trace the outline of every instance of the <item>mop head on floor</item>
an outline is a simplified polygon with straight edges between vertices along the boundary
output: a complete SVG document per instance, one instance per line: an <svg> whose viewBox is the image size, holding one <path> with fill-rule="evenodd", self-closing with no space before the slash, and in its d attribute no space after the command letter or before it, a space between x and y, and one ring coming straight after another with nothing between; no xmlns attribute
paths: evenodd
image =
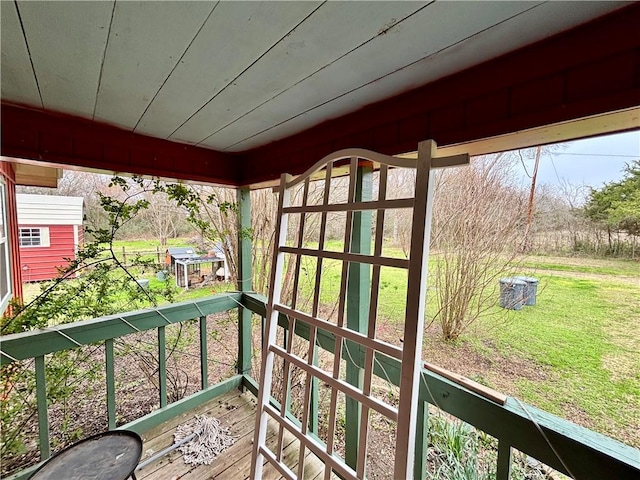
<svg viewBox="0 0 640 480"><path fill-rule="evenodd" d="M215 418L209 417L205 415L196 415L194 421L190 424L185 424L178 426L174 435L174 442L177 443L189 436L194 435L193 439L182 445L178 449L183 455L185 463L191 465L200 465L204 464L209 465L217 456L234 443L234 439L229 433L228 429L222 426L220 422Z"/></svg>

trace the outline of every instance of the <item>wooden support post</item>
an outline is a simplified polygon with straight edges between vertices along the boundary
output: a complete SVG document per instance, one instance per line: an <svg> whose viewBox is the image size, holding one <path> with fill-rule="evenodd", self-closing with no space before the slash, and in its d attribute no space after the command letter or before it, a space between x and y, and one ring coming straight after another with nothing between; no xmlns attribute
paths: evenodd
<svg viewBox="0 0 640 480"><path fill-rule="evenodd" d="M45 361L44 356L37 356L35 360L36 390L36 394L38 417L40 456L40 460L45 460L50 457L49 429L48 416L48 406L47 397L46 378Z"/></svg>
<svg viewBox="0 0 640 480"><path fill-rule="evenodd" d="M159 400L161 409L167 405L167 391L166 368L166 340L165 327L158 327L158 357L159 373L158 371L159 379Z"/></svg>
<svg viewBox="0 0 640 480"><path fill-rule="evenodd" d="M541 154L541 146L537 146L534 167L531 184L528 203L527 216L521 249L523 253L528 253L531 247L530 230L533 218L534 204L535 192L537 176L539 166L539 162Z"/></svg>
<svg viewBox="0 0 640 480"><path fill-rule="evenodd" d="M105 339L105 364L106 386L107 413L109 430L116 429L116 415L115 392L115 379L114 356L114 343L113 339Z"/></svg>
<svg viewBox="0 0 640 480"><path fill-rule="evenodd" d="M250 235L251 221L251 215L250 192L249 188L239 188L237 192L238 214L238 262L237 277L238 290L242 292L248 292L252 290L252 271L251 267L252 251L252 244ZM250 374L252 363L251 332L251 325L252 319L250 310L240 307L238 310L238 363L237 361L238 374Z"/></svg>
<svg viewBox="0 0 640 480"><path fill-rule="evenodd" d="M319 382L318 378L314 376L311 382L310 411L310 415L308 428L310 433L318 434L319 422L318 423L319 411ZM317 345L314 349L313 365L318 366L318 349Z"/></svg>
<svg viewBox="0 0 640 480"><path fill-rule="evenodd" d="M356 263L350 263L348 272L347 295L347 327L355 331L366 334L369 311L371 266L366 264ZM356 469L358 453L361 406L357 401L347 396L345 417L346 423L345 461L351 468ZM372 218L371 211L359 211L354 213L350 253L356 253L371 254L371 234ZM346 366L346 381L358 389L363 389L363 369L353 362L360 354L360 348L357 343L346 340L345 345L349 354L345 356ZM356 202L372 200L372 187L373 175L371 167L357 167L355 199Z"/></svg>
<svg viewBox="0 0 640 480"><path fill-rule="evenodd" d="M207 317L202 315L199 319L200 347L201 373L201 389L203 390L209 387L208 380L208 359L207 336Z"/></svg>

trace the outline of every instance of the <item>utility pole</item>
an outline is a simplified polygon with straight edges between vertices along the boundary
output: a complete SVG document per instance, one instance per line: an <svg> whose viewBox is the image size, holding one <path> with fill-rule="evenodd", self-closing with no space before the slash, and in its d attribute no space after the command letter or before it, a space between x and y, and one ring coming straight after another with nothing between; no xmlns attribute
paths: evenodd
<svg viewBox="0 0 640 480"><path fill-rule="evenodd" d="M536 183L537 174L541 152L541 146L537 146L536 149L534 168L533 172L528 204L527 217L525 228L524 236L521 249L523 253L527 253L530 249L530 242L529 235L533 216L534 202L534 198Z"/></svg>

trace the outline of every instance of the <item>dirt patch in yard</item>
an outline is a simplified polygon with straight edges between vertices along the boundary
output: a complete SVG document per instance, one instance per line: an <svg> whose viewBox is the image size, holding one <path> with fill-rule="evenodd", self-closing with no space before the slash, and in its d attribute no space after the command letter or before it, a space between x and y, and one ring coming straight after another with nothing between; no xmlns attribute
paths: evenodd
<svg viewBox="0 0 640 480"><path fill-rule="evenodd" d="M514 356L505 356L499 353L492 342L485 340L477 347L465 341L460 341L453 343L448 343L441 340L439 328L433 325L426 330L423 351L423 358L429 362L483 384L508 395L517 396L516 381L524 379L538 382L548 380L552 374L550 369L533 361Z"/></svg>

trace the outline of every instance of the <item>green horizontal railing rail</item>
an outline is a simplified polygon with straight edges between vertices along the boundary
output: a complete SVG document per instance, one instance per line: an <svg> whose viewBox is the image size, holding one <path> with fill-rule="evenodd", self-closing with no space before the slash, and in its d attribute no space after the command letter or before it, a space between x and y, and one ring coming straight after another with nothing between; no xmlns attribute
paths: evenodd
<svg viewBox="0 0 640 480"><path fill-rule="evenodd" d="M205 315L227 311L238 307L242 297L240 293L227 293L196 300L177 303L151 308L60 325L42 330L2 336L1 341L0 366L15 361L42 356L47 354L116 338L141 331L155 329L171 324L200 318Z"/></svg>
<svg viewBox="0 0 640 480"><path fill-rule="evenodd" d="M561 472L578 480L624 479L640 478L640 451L620 442L523 403L509 396L504 406L493 402L439 375L423 369L420 391L419 414L423 421L418 424L414 478L422 479L426 478L426 425L428 410L426 405L431 404L498 439L497 480L507 480L511 474L511 449L516 449ZM383 354L376 354L373 373L397 386L400 378L400 362ZM264 318L266 314L266 298L260 295L244 293L242 300L247 309ZM336 338L329 332L319 329L317 335L318 346L333 354ZM365 349L361 345L356 351L342 352L351 357L359 366L364 367ZM309 328L301 322L296 322L295 334L308 340ZM280 315L279 324L283 329L288 329L288 321L285 315ZM317 412L312 412L310 417L317 417Z"/></svg>
<svg viewBox="0 0 640 480"><path fill-rule="evenodd" d="M143 331L156 330L158 337L158 361L159 409L119 428L132 430L141 433L175 416L186 412L218 396L242 385L242 375L238 375L212 386L208 385L207 364L207 315L240 308L241 293L233 292L208 297L201 299L167 305L61 325L41 330L9 335L0 337L0 366L27 359L35 359L36 397L40 459L45 460L51 455L49 430L47 390L45 371L46 365L46 355L87 345L103 343L105 348L105 371L107 399L107 415L109 429L116 429L116 394L114 368L114 339ZM201 390L190 396L169 404L167 397L167 384L165 330L167 326L199 319ZM17 480L28 477L37 465L12 476L9 480Z"/></svg>

